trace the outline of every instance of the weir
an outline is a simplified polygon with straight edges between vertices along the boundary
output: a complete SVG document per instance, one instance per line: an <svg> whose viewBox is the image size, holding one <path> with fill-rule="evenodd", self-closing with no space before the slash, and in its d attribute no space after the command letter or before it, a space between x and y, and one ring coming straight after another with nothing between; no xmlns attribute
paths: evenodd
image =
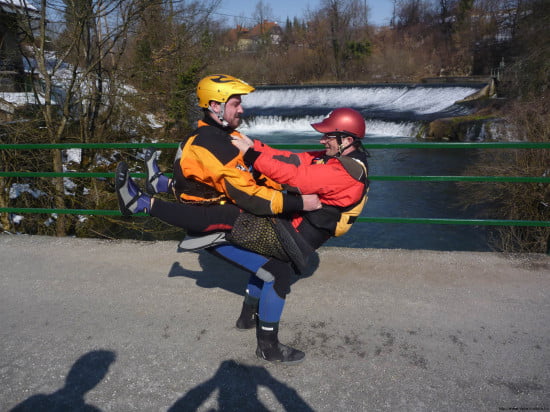
<svg viewBox="0 0 550 412"><path fill-rule="evenodd" d="M377 136L414 136L423 123L445 117L469 115L473 111L468 105L460 103L484 89L486 83L470 83L468 84L409 84L340 86L260 87L253 93L243 97L246 123L243 130L251 134L258 133L265 135L287 132L314 135L309 124L322 118L332 109L338 107L351 107L361 112L367 121L367 134Z"/></svg>

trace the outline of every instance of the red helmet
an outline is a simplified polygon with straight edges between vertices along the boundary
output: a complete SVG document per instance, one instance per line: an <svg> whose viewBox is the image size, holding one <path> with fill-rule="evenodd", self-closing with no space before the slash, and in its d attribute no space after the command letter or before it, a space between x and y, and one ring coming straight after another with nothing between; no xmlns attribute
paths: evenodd
<svg viewBox="0 0 550 412"><path fill-rule="evenodd" d="M329 133L338 132L347 134L355 138L362 139L364 136L366 127L364 117L357 111L350 108L339 108L330 112L322 122L310 124L314 129L321 133Z"/></svg>

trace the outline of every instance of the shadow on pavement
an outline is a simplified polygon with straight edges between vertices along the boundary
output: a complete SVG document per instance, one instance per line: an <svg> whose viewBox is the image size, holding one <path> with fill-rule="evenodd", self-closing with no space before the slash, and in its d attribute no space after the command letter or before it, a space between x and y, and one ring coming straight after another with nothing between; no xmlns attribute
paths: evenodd
<svg viewBox="0 0 550 412"><path fill-rule="evenodd" d="M11 412L38 411L100 411L102 410L92 405L86 404L84 398L85 394L91 390L101 382L106 375L111 364L116 360L115 352L103 350L98 350L89 352L78 359L71 368L66 378L65 385L57 391L51 394L37 394L30 397L12 409Z"/></svg>
<svg viewBox="0 0 550 412"><path fill-rule="evenodd" d="M180 262L174 262L171 267L167 277L186 277L195 280L197 286L204 288L220 288L239 295L243 296L250 273L206 251L199 251L199 261L202 271L190 270L181 266ZM299 280L313 275L318 267L320 262L318 254L314 253L310 258L307 270L305 274L301 276L293 276L292 280L292 284Z"/></svg>
<svg viewBox="0 0 550 412"><path fill-rule="evenodd" d="M268 411L273 409L265 406L258 397L258 390L260 386L267 388L274 396L282 408L277 407L276 410L295 411L314 411L300 396L296 390L277 380L263 367L243 365L231 360L223 361L212 378L190 390L171 407L168 412L195 411L208 406L208 410L233 411ZM217 410L210 405L203 405L216 391L218 392L217 403Z"/></svg>

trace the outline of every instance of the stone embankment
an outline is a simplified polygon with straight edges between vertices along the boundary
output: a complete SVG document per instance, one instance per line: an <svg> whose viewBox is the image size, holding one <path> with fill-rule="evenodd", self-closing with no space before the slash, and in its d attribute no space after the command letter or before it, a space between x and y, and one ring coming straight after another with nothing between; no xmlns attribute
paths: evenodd
<svg viewBox="0 0 550 412"><path fill-rule="evenodd" d="M478 91L455 103L469 108L472 113L468 115L436 119L428 123L416 134L419 139L435 141L456 141L461 142L481 140L485 141L497 139L498 127L502 123L500 112L507 99L499 99L497 93L497 82L495 78L484 76L470 76L468 77L443 77L423 79L423 83L449 83L466 84L470 83L486 85Z"/></svg>

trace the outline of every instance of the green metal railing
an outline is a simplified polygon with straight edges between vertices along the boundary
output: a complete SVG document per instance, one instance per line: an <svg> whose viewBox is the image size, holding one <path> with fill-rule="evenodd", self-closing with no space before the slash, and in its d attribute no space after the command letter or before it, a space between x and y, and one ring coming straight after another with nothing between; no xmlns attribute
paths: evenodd
<svg viewBox="0 0 550 412"><path fill-rule="evenodd" d="M366 149L533 149L541 150L550 149L550 143L512 142L499 142L497 143L370 143L364 144ZM392 223L443 224L466 225L511 226L527 226L550 227L550 221L507 220L501 219L468 219L434 218L369 217L360 217L357 222ZM550 183L550 177L500 176L378 176L370 175L369 180L374 181L440 182L500 182L523 183ZM100 149L140 149L152 147L159 149L177 149L178 143L98 143L89 144L67 143L65 144L0 144L0 150ZM51 213L81 215L99 215L122 216L119 210L104 210L37 208L0 208L0 213ZM0 177L25 177L29 178L40 177L52 178L56 177L79 178L114 178L114 173L80 172L10 172L0 171ZM314 150L319 149L320 145L300 144L274 144L273 147L290 150ZM145 173L132 173L131 177L144 178ZM143 213L136 216L144 216Z"/></svg>

